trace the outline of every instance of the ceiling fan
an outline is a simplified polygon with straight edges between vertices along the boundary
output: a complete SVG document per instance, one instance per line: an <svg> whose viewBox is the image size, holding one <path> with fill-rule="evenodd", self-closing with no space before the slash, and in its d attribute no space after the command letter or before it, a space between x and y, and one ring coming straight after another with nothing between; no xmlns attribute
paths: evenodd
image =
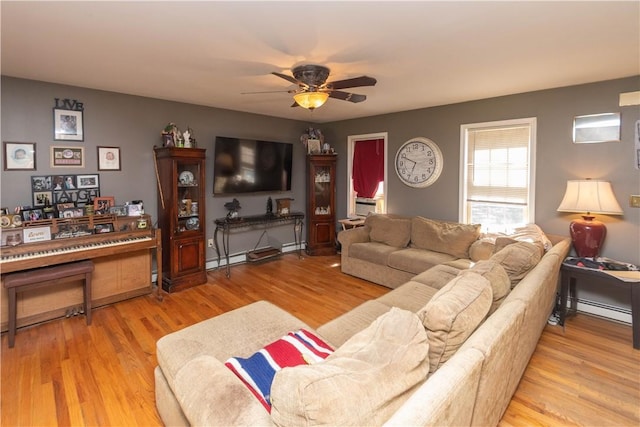
<svg viewBox="0 0 640 427"><path fill-rule="evenodd" d="M297 89L288 90L287 93L293 93L295 102L292 107L300 106L312 110L323 105L329 97L350 102L357 103L366 100L366 96L343 91L341 89L356 87L373 86L378 82L373 77L363 76L330 82L326 82L330 73L330 69L324 66L308 64L298 66L292 69L292 76L276 72L271 73L294 84L299 85Z"/></svg>

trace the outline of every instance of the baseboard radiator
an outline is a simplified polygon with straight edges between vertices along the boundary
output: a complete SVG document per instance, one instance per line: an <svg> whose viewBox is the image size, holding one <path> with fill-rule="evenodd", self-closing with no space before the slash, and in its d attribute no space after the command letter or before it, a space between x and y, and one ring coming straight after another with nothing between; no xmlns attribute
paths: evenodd
<svg viewBox="0 0 640 427"><path fill-rule="evenodd" d="M631 310L623 307L614 306L609 304L605 304L600 302L577 298L577 311L617 321L631 325L632 321ZM570 307L571 299L569 299L566 306Z"/></svg>

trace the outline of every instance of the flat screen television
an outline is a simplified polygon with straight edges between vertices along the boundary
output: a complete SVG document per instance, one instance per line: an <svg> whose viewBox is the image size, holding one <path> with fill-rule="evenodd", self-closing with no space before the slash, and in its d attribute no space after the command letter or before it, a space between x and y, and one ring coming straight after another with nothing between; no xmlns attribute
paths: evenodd
<svg viewBox="0 0 640 427"><path fill-rule="evenodd" d="M214 174L213 191L214 195L291 191L293 145L288 143L259 140L224 137L216 137L214 152Z"/></svg>

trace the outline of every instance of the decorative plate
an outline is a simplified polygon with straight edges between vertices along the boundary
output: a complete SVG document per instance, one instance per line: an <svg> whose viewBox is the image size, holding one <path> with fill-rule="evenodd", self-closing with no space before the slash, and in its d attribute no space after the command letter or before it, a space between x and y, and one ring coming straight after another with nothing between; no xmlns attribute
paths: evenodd
<svg viewBox="0 0 640 427"><path fill-rule="evenodd" d="M189 218L186 222L186 229L191 230L197 230L199 227L199 219L195 217L191 217L193 218Z"/></svg>
<svg viewBox="0 0 640 427"><path fill-rule="evenodd" d="M189 171L182 171L179 176L179 180L180 184L185 185L193 185L195 180L194 177L193 173Z"/></svg>
<svg viewBox="0 0 640 427"><path fill-rule="evenodd" d="M9 216L7 216L3 215L0 219L2 228L3 227L7 227L11 225L11 220Z"/></svg>

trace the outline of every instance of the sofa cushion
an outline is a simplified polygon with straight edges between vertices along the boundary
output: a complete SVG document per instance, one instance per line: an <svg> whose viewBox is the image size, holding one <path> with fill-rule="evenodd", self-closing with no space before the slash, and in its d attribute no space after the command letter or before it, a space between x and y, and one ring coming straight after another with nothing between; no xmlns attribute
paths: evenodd
<svg viewBox="0 0 640 427"><path fill-rule="evenodd" d="M415 274L418 274L433 267L448 261L454 260L456 258L451 255L444 253L414 248L407 248L403 249L397 250L389 254L387 262L388 267Z"/></svg>
<svg viewBox="0 0 640 427"><path fill-rule="evenodd" d="M225 364L250 390L267 411L271 411L270 390L274 375L278 371L286 367L316 363L323 360L333 352L332 348L322 340L309 331L303 329L295 332L291 332L279 339L266 345L248 358L234 357L228 359Z"/></svg>
<svg viewBox="0 0 640 427"><path fill-rule="evenodd" d="M419 311L436 293L438 289L416 281L410 280L392 291L378 298L377 301L392 307L396 307L413 312Z"/></svg>
<svg viewBox="0 0 640 427"><path fill-rule="evenodd" d="M497 262L503 267L509 277L511 284L511 288L515 287L540 260L543 253L543 248L541 243L536 244L520 241L508 245L493 255L490 260Z"/></svg>
<svg viewBox="0 0 640 427"><path fill-rule="evenodd" d="M173 388L173 383L176 373L191 360L201 355L208 355L222 361L234 356L244 357L252 354L257 349L279 338L290 331L303 328L310 330L309 326L291 314L266 301L258 301L200 322L164 336L157 341L156 356L169 385ZM222 365L224 369L229 370Z"/></svg>
<svg viewBox="0 0 640 427"><path fill-rule="evenodd" d="M217 425L223 426L238 425L270 425L270 419L269 414L244 384L218 359L209 355L198 355L181 366L172 382L171 390L179 404L179 408L187 419L190 425L210 426Z"/></svg>
<svg viewBox="0 0 640 427"><path fill-rule="evenodd" d="M468 251L471 244L477 239L480 234L480 224L466 224L447 222L428 219L419 216L411 218L411 243L413 247L449 254L457 258L469 258Z"/></svg>
<svg viewBox="0 0 640 427"><path fill-rule="evenodd" d="M414 277L412 280L423 283L431 287L439 290L447 284L460 273L460 269L444 264L440 264Z"/></svg>
<svg viewBox="0 0 640 427"><path fill-rule="evenodd" d="M495 239L494 249L492 255L499 252L507 246L518 242L518 241L510 237L506 236L500 236Z"/></svg>
<svg viewBox="0 0 640 427"><path fill-rule="evenodd" d="M370 227L370 241L379 242L397 248L406 247L410 241L411 235L411 220L403 218L392 218L385 215L371 215L365 220L365 224Z"/></svg>
<svg viewBox="0 0 640 427"><path fill-rule="evenodd" d="M357 333L367 328L376 319L390 310L391 306L383 303L377 300L367 300L358 306L334 319L319 327L317 331L327 342L335 347L338 347L346 342L350 338Z"/></svg>
<svg viewBox="0 0 640 427"><path fill-rule="evenodd" d="M533 223L531 223L521 227L517 228L508 236L514 239L519 241L523 241L531 243L535 243L538 242L542 244L545 252L550 250L552 248L553 244L539 226Z"/></svg>
<svg viewBox="0 0 640 427"><path fill-rule="evenodd" d="M495 244L491 241L484 239L478 239L471 244L469 248L469 257L472 261L477 262L482 260L486 260L490 258L494 252Z"/></svg>
<svg viewBox="0 0 640 427"><path fill-rule="evenodd" d="M367 243L355 243L350 246L349 257L364 260L376 264L386 266L388 263L389 254L399 250L398 248L377 242L371 242Z"/></svg>
<svg viewBox="0 0 640 427"><path fill-rule="evenodd" d="M492 290L492 305L489 311L489 315L493 313L502 303L511 290L509 277L503 267L495 261L485 260L477 263L469 270L465 270L459 274L464 274L467 272L471 272L479 274L487 279L490 283Z"/></svg>
<svg viewBox="0 0 640 427"><path fill-rule="evenodd" d="M366 329L355 335L324 361L316 364L283 369L276 374L271 391L273 405L271 415L274 423L281 426L304 425L381 425L410 397L408 392L428 376L428 343L425 331L416 314L393 307L389 312L379 317Z"/></svg>
<svg viewBox="0 0 640 427"><path fill-rule="evenodd" d="M430 372L434 372L452 356L485 318L492 304L492 293L491 286L488 280L476 273L469 272L458 276L437 292L424 308L417 313L427 331L429 346Z"/></svg>

